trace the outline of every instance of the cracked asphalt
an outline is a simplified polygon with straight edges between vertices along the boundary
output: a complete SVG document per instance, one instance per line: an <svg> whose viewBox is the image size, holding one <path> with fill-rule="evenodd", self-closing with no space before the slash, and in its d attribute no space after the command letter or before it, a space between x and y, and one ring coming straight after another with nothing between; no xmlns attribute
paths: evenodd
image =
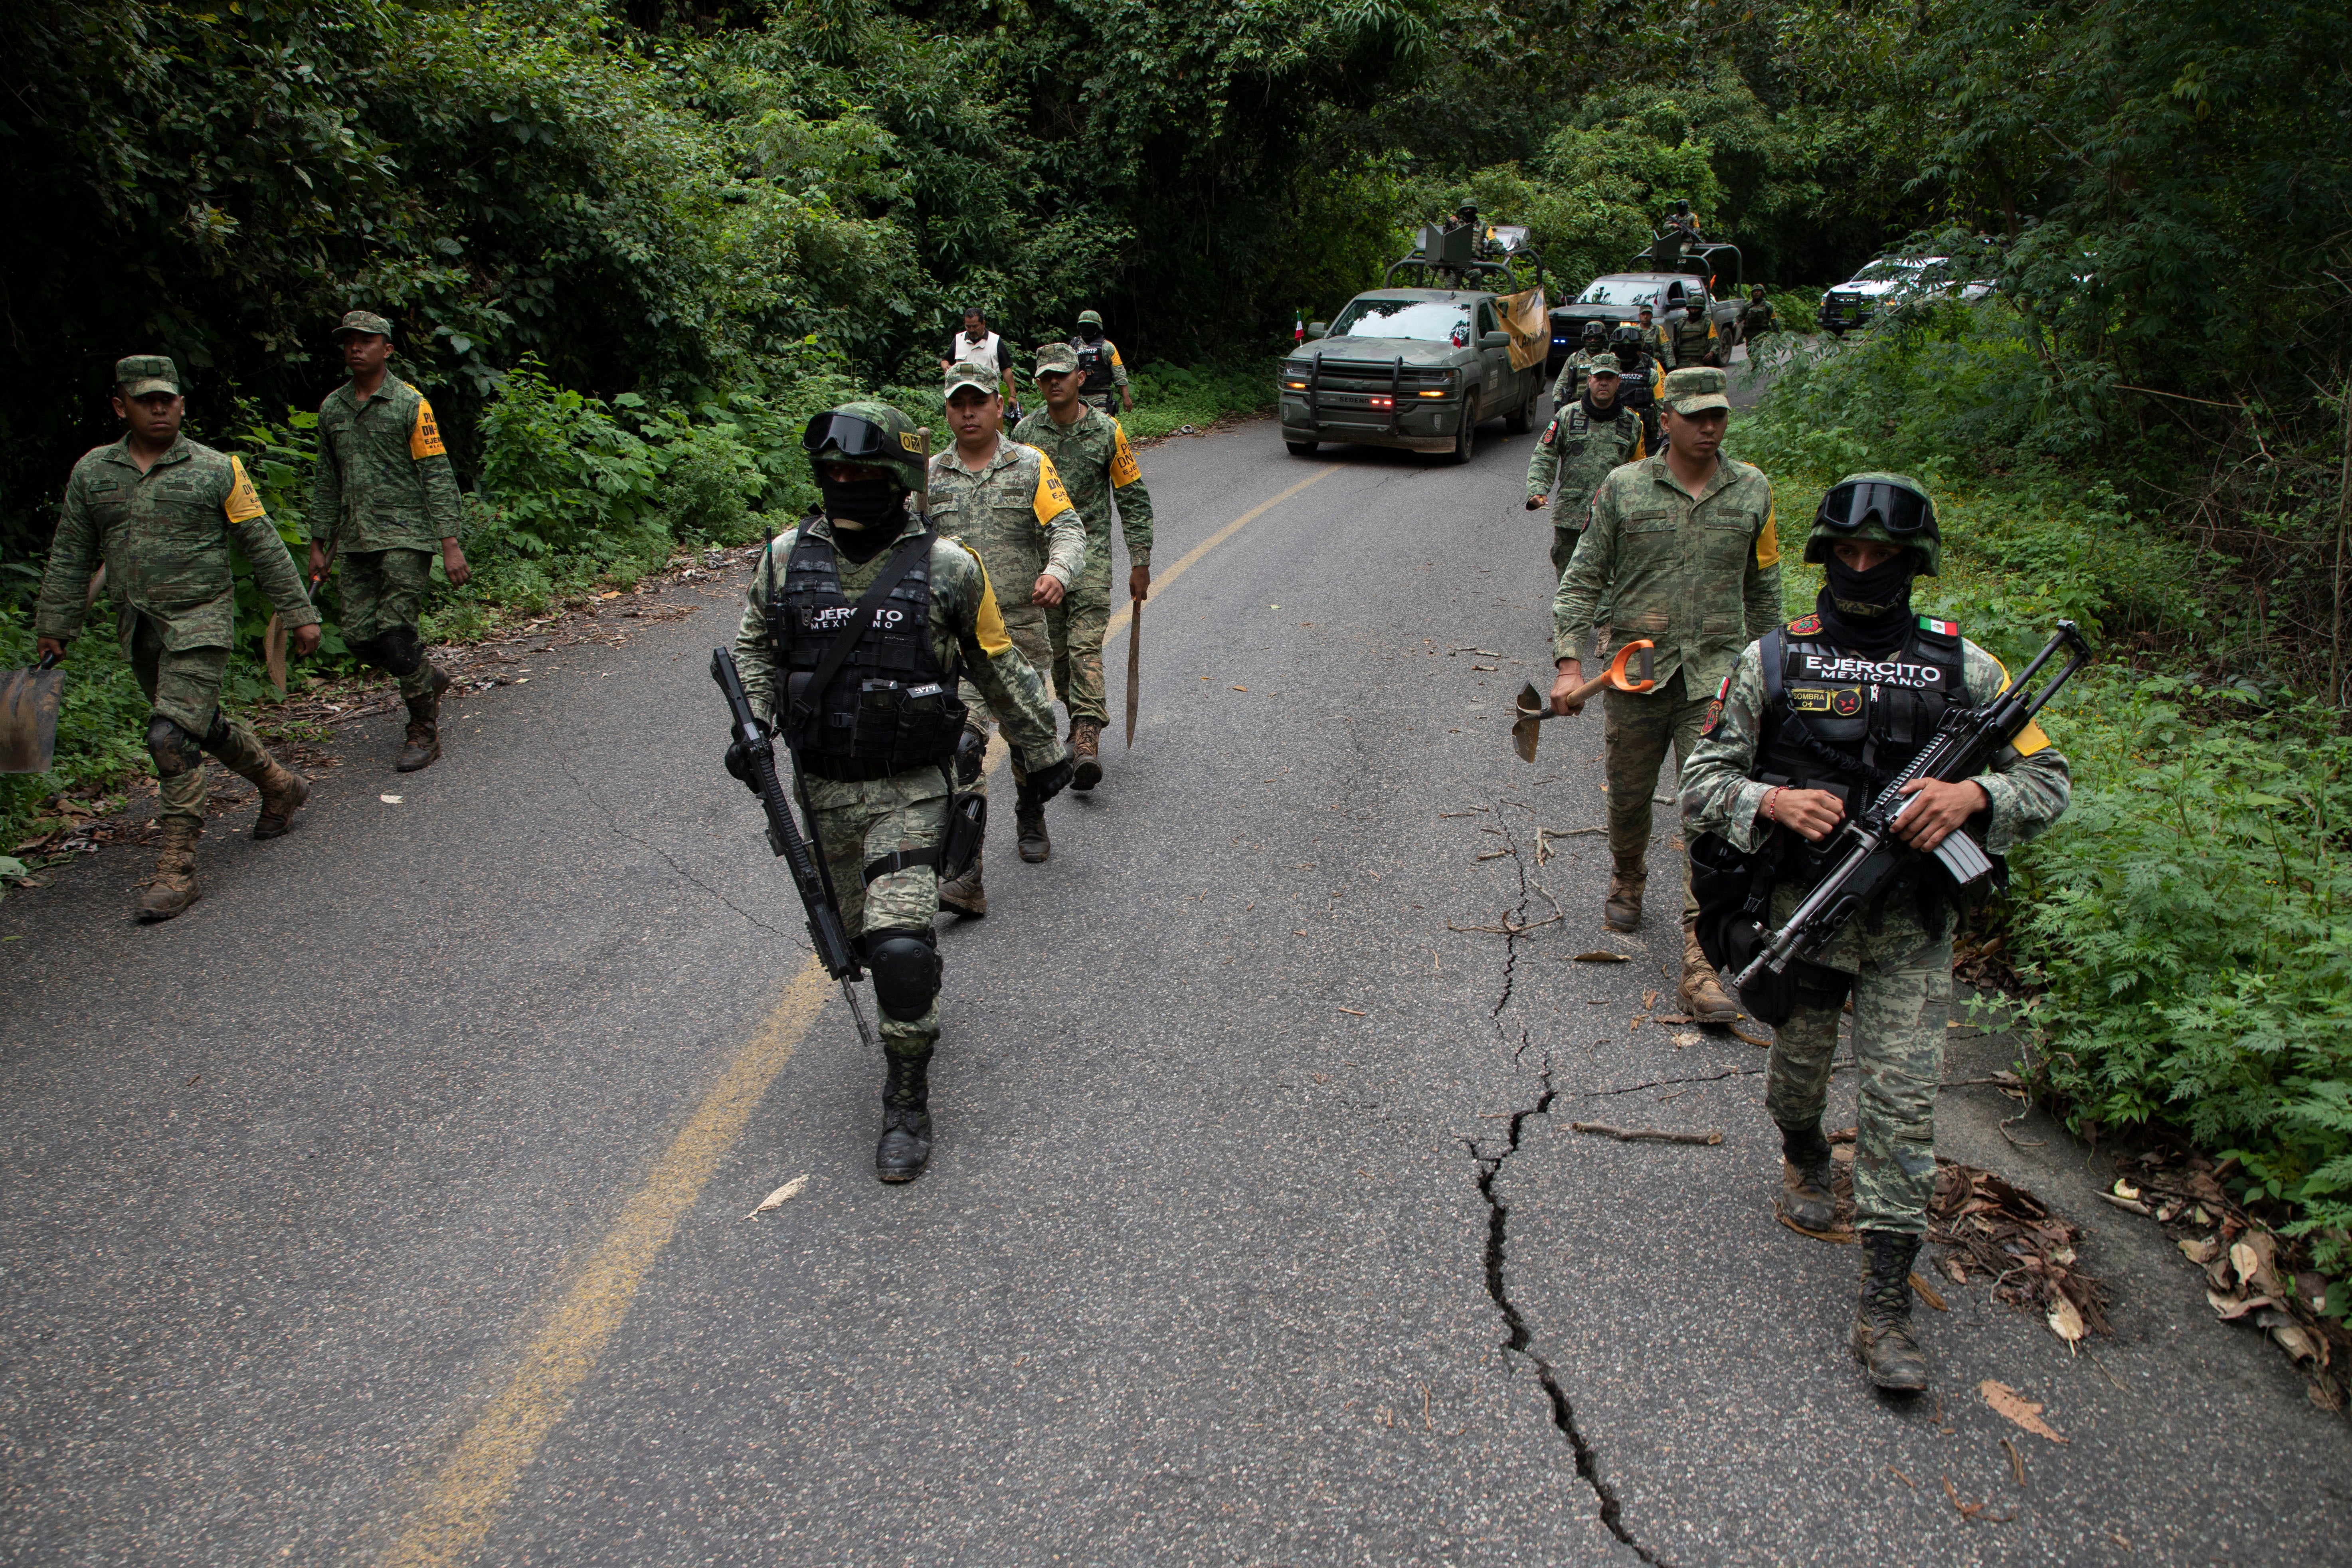
<svg viewBox="0 0 2352 1568"><path fill-rule="evenodd" d="M206 837L201 903L143 931L127 914L142 864L111 849L0 909L12 1029L0 1062L1 1557L18 1563L1410 1563L2343 1561L2347 1447L2274 1351L2210 1322L2195 1276L2145 1222L2099 1213L2096 1164L2036 1118L1998 1133L2010 1102L1978 1088L1944 1097L1944 1152L2021 1179L2093 1230L2085 1263L2116 1286L2117 1337L2082 1354L1968 1288L1925 1324L1942 1400L1895 1405L1865 1388L1843 1348L1854 1259L1772 1223L1777 1163L1754 1047L1628 1024L1679 952L1672 930L1610 939L1597 923L1607 858L1598 836L1536 839L1602 822L1598 717L1549 725L1532 768L1508 751L1512 692L1549 669L1544 521L1517 506L1528 439L1491 427L1468 470L1367 450L1290 458L1264 423L1148 449L1162 565L1307 477L1317 479L1208 552L1145 613L1143 720L1097 793L1053 805L1054 858L1030 868L992 835L988 920L942 925L947 970L933 1168L908 1189L870 1176L880 1076L836 996L793 1024L807 945L751 799L718 769L725 721L705 662L732 630L740 570L621 650L583 645L533 656L527 683L465 699L441 764L396 778L394 717L360 721L289 837ZM633 1268L589 1289L608 1332L569 1338L572 1306L718 1098L749 1080L754 1101ZM470 1462L504 1409L540 1388L545 1431L493 1485ZM1724 1130L1721 1146L1620 1144L1568 1131L1592 1107L1622 1125ZM1974 1393L1990 1377L2042 1402L2063 1447L2007 1427ZM415 1520L458 1495L463 1548L416 1548ZM1953 1078L2004 1065L1999 1043L1956 1029ZM762 1195L805 1174L799 1194L753 1219Z"/></svg>

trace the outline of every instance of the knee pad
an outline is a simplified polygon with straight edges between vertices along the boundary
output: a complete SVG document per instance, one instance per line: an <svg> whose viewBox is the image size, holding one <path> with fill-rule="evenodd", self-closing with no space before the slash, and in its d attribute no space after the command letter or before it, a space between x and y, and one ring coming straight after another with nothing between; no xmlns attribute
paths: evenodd
<svg viewBox="0 0 2352 1568"><path fill-rule="evenodd" d="M867 964L873 973L877 1007L886 1016L903 1023L916 1020L929 1009L938 993L942 969L932 931L898 930L872 933L865 939Z"/></svg>
<svg viewBox="0 0 2352 1568"><path fill-rule="evenodd" d="M200 762L198 739L168 717L152 715L146 735L146 743L160 775L170 779L184 773Z"/></svg>
<svg viewBox="0 0 2352 1568"><path fill-rule="evenodd" d="M404 678L415 672L423 662L424 652L421 641L415 629L404 626L394 626L379 633L372 641L371 661L397 678Z"/></svg>

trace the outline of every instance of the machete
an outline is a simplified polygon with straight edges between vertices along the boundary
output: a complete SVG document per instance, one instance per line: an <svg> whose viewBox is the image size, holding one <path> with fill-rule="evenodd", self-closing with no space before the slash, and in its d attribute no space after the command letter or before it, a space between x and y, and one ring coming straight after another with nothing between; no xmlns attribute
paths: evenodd
<svg viewBox="0 0 2352 1568"><path fill-rule="evenodd" d="M1127 668L1125 736L1127 749L1131 749L1135 731L1139 689L1139 647L1140 621L1144 600L1140 595L1132 599L1129 643Z"/></svg>

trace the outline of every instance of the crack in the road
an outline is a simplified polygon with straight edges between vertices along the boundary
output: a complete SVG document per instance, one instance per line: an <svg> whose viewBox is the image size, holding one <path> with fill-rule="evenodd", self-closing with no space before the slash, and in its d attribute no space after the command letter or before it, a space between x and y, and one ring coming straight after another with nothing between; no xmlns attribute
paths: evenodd
<svg viewBox="0 0 2352 1568"><path fill-rule="evenodd" d="M1601 1476L1595 1449L1578 1424L1574 1408L1552 1365L1534 1347L1532 1331L1509 1292L1506 1275L1509 1206L1496 1188L1502 1166L1519 1150L1528 1119L1547 1115L1561 1092L1552 1085L1549 1055L1545 1050L1537 1072L1541 1091L1532 1105L1511 1113L1505 1148L1491 1156L1481 1151L1475 1140L1464 1140L1480 1170L1476 1185L1489 1210L1484 1260L1486 1289L1501 1315L1507 1331L1503 1348L1526 1359L1533 1367L1550 1406L1552 1422L1570 1445L1579 1477L1591 1489L1598 1501L1600 1520L1612 1534L1644 1563L1665 1568L1663 1559L1635 1540L1623 1522L1622 1502L1613 1487ZM1506 953L1502 994L1490 1016L1504 1044L1511 1044L1510 1031L1501 1016L1514 996L1518 931L1524 930L1531 895L1552 901L1549 893L1530 881L1517 837L1507 826L1502 830L1521 884L1518 902L1504 918ZM1530 1029L1521 1028L1514 1050L1514 1065L1520 1064L1533 1045Z"/></svg>
<svg viewBox="0 0 2352 1568"><path fill-rule="evenodd" d="M594 808L604 816L610 832L654 853L661 858L679 879L695 887L751 925L805 952L814 951L806 941L773 927L730 900L724 893L694 875L660 846L623 827L613 811L598 799L590 784L571 768L567 760L559 755L556 763Z"/></svg>

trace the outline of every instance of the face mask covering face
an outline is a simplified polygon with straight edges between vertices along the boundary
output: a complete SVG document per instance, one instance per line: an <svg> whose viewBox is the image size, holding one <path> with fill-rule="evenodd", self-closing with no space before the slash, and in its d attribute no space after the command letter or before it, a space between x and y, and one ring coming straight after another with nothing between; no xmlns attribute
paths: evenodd
<svg viewBox="0 0 2352 1568"><path fill-rule="evenodd" d="M1867 571L1855 571L1832 552L1824 563L1826 581L1815 606L1837 647L1883 654L1900 647L1910 631L1910 590L1917 562L1911 551L1905 550Z"/></svg>

